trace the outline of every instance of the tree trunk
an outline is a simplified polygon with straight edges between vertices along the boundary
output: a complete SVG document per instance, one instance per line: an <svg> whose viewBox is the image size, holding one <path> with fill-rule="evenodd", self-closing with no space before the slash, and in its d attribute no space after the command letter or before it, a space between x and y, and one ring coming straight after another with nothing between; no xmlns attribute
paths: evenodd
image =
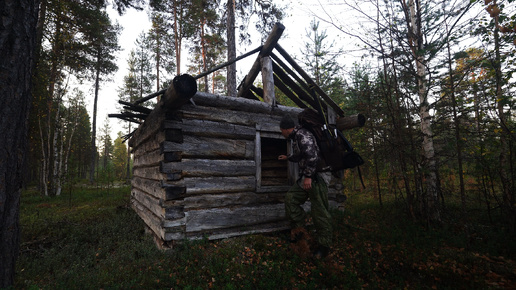
<svg viewBox="0 0 516 290"><path fill-rule="evenodd" d="M131 177L130 168L131 154L131 150L129 146L127 146L127 156L126 173L126 180L129 181ZM129 121L129 126L128 131L129 133L133 132L131 130L131 124Z"/></svg>
<svg viewBox="0 0 516 290"><path fill-rule="evenodd" d="M40 180L43 193L44 196L48 196L48 184L47 180L48 176L48 164L49 160L47 158L46 150L45 150L43 134L41 122L41 118L38 119L39 123L39 129L41 141L42 157L42 162L41 167L42 165L41 172L41 176Z"/></svg>
<svg viewBox="0 0 516 290"><path fill-rule="evenodd" d="M65 176L65 182L66 184L66 181L70 181L66 177L67 175L69 178L68 169L68 162L72 146L73 137L76 129L79 123L79 108L77 104L76 110L74 112L74 117L72 125L71 131L68 138L68 143L62 163L64 167L64 170L61 170L61 174ZM64 137L62 143L66 141L65 140Z"/></svg>
<svg viewBox="0 0 516 290"><path fill-rule="evenodd" d="M227 20L227 43L228 57L228 61L236 58L236 51L235 28L235 0L228 0L227 5L227 11L228 15ZM227 96L237 96L236 75L236 63L233 63L227 67L227 89L228 87Z"/></svg>
<svg viewBox="0 0 516 290"><path fill-rule="evenodd" d="M467 216L466 207L466 202L465 187L463 169L462 144L462 140L460 132L460 120L458 116L457 109L457 102L455 92L455 87L453 71L452 66L452 58L450 46L449 41L447 44L448 61L449 79L449 95L452 101L453 118L455 126L455 136L457 144L456 147L458 167L459 180L460 186L460 192L462 208L463 214L465 218Z"/></svg>
<svg viewBox="0 0 516 290"><path fill-rule="evenodd" d="M97 65L95 83L94 94L94 98L92 124L92 137L91 144L90 175L90 182L93 183L94 179L96 160L97 151L96 144L96 126L97 110L98 96L100 81L100 62L101 54L99 46L99 51L97 56L97 60L98 64Z"/></svg>
<svg viewBox="0 0 516 290"><path fill-rule="evenodd" d="M60 165L60 150L58 147L58 142L59 134L62 133L60 119L61 96L59 96L57 100L57 108L55 118L54 130L54 134L52 143L53 159L53 172L51 181L52 187L51 195L54 196L60 195L61 186L60 181L60 171L59 173Z"/></svg>
<svg viewBox="0 0 516 290"><path fill-rule="evenodd" d="M424 158L426 190L425 198L423 200L426 204L426 210L425 215L429 222L435 222L439 223L441 219L439 201L439 185L437 177L437 171L431 123L432 118L429 112L428 94L427 93L428 89L426 81L427 76L426 67L426 61L422 52L424 43L421 24L420 5L419 0L409 0L408 7L405 6L408 17L407 22L409 28L408 39L416 65L416 69L419 101L420 105L419 114L421 122L420 127L421 133L423 137L422 146Z"/></svg>
<svg viewBox="0 0 516 290"><path fill-rule="evenodd" d="M180 75L181 63L181 43L182 39L181 35L180 18L179 20L180 14L178 11L182 5L177 3L179 1L174 1L174 6L173 10L174 20L173 28L174 30L174 41L176 56L176 72L178 77Z"/></svg>
<svg viewBox="0 0 516 290"><path fill-rule="evenodd" d="M205 30L205 21L204 19L201 23L201 49L202 53L203 69L204 72L208 70L207 65L207 51L206 47ZM208 77L206 74L203 79L204 79L204 85L205 83L204 92L208 92L209 91L208 86Z"/></svg>
<svg viewBox="0 0 516 290"><path fill-rule="evenodd" d="M14 284L15 264L19 251L20 234L19 221L19 206L25 163L27 143L28 118L31 101L30 89L33 66L36 36L36 28L38 13L39 1L24 0L16 1L1 1L0 8L2 15L2 29L0 29L0 65L2 69L0 73L0 122L0 274L0 288L5 288Z"/></svg>
<svg viewBox="0 0 516 290"><path fill-rule="evenodd" d="M502 129L500 135L500 148L499 159L500 163L499 170L501 181L503 195L503 207L506 211L509 223L514 228L516 228L516 214L514 210L514 197L510 175L509 164L510 157L509 150L509 141L507 136L511 134L510 130L507 129L507 119L504 110L505 99L502 88L503 82L503 78L501 68L500 35L499 30L499 19L497 14L494 18L495 23L494 27L495 55L494 63L496 88L497 112L500 123ZM492 5L496 5L496 1L494 1Z"/></svg>

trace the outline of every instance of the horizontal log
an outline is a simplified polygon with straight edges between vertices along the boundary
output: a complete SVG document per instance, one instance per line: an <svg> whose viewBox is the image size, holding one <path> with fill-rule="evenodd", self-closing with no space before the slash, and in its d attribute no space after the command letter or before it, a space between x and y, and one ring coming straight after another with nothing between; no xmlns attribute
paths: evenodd
<svg viewBox="0 0 516 290"><path fill-rule="evenodd" d="M184 137L182 129L182 128L177 127L179 128L174 128L166 129L164 132L166 142L167 141L178 143L183 143L184 141Z"/></svg>
<svg viewBox="0 0 516 290"><path fill-rule="evenodd" d="M165 183L161 183L165 191L165 199L166 201L182 199L185 197L186 193L186 188L185 186L175 185L169 185Z"/></svg>
<svg viewBox="0 0 516 290"><path fill-rule="evenodd" d="M176 109L180 107L187 102L194 96L197 91L197 85L196 81L194 77L186 74L174 77L172 84L171 84L158 103L157 106L162 106L168 109Z"/></svg>
<svg viewBox="0 0 516 290"><path fill-rule="evenodd" d="M161 152L165 153L174 152L181 152L182 158L206 158L243 159L250 159L254 158L254 141L248 140L223 139L192 136L186 135L183 143L170 142L166 141L161 144Z"/></svg>
<svg viewBox="0 0 516 290"><path fill-rule="evenodd" d="M203 210L193 210L185 212L186 218L186 232L195 232L222 228L241 227L270 222L285 220L285 208L284 204L265 204L265 205L224 208L219 208Z"/></svg>
<svg viewBox="0 0 516 290"><path fill-rule="evenodd" d="M266 114L273 116L282 116L286 114L290 114L295 117L302 109L294 107L290 107L281 105L276 106L272 106L264 102L242 98L237 98L211 94L202 92L198 92L193 98L196 105L201 106L212 107L231 110L248 113Z"/></svg>
<svg viewBox="0 0 516 290"><path fill-rule="evenodd" d="M162 222L162 219L154 214L141 203L138 200L131 198L131 206L136 212L144 222L152 231L158 237L163 240L165 240L165 233Z"/></svg>
<svg viewBox="0 0 516 290"><path fill-rule="evenodd" d="M183 152L181 151L172 151L170 150L166 152L161 153L163 154L163 161L168 162L178 162L182 160L183 156Z"/></svg>
<svg viewBox="0 0 516 290"><path fill-rule="evenodd" d="M183 217L183 218L172 220L164 220L162 223L163 229L164 227L165 232L173 233L175 229L175 232L179 231L184 233L186 224L186 217Z"/></svg>
<svg viewBox="0 0 516 290"><path fill-rule="evenodd" d="M254 160L224 160L202 159L184 159L180 162L161 162L160 172L167 173L181 171L183 177L224 176L235 176L254 175L256 171L256 168Z"/></svg>
<svg viewBox="0 0 516 290"><path fill-rule="evenodd" d="M129 141L129 145L134 152L140 146L144 144L151 138L158 134L161 130L161 123L165 120L165 116L160 108L159 110L155 109L146 119L144 123L140 125L133 135Z"/></svg>
<svg viewBox="0 0 516 290"><path fill-rule="evenodd" d="M133 187L131 191L131 196L132 198L137 200L156 216L162 219L166 218L166 209L161 206L160 205L160 199L157 198L135 187Z"/></svg>
<svg viewBox="0 0 516 290"><path fill-rule="evenodd" d="M364 115L360 114L338 118L336 122L337 129L341 130L346 130L364 126L366 119Z"/></svg>
<svg viewBox="0 0 516 290"><path fill-rule="evenodd" d="M165 235L165 239L163 239L167 242L174 241L181 241L185 239L186 237L186 235L184 231L181 231L177 232L171 232L173 233L166 232Z"/></svg>
<svg viewBox="0 0 516 290"><path fill-rule="evenodd" d="M245 235L255 234L262 233L269 233L276 232L289 229L290 225L289 221L283 220L249 226L238 227L236 228L231 228L213 229L209 231L191 232L186 233L185 237L189 239L204 239L206 238L210 240L222 239Z"/></svg>
<svg viewBox="0 0 516 290"><path fill-rule="evenodd" d="M160 144L164 141L165 141L165 134L162 133L164 132L158 132L137 147L133 148L132 152L134 156L138 156L147 154L148 153L160 148Z"/></svg>
<svg viewBox="0 0 516 290"><path fill-rule="evenodd" d="M148 115L149 114L138 113L126 112L122 112L124 113L116 114L108 114L108 117L113 118L130 118L145 119Z"/></svg>
<svg viewBox="0 0 516 290"><path fill-rule="evenodd" d="M181 122L167 120L163 123L166 130L173 129L180 129L183 135L189 135L187 134L209 137L232 138L241 138L252 139L255 135L255 128L246 126L203 120L184 120Z"/></svg>
<svg viewBox="0 0 516 290"><path fill-rule="evenodd" d="M253 176L240 176L236 177L186 177L177 181L162 182L164 187L169 186L184 187L186 190L186 196L201 194L231 193L234 192L251 192L255 191L256 185L256 178Z"/></svg>
<svg viewBox="0 0 516 290"><path fill-rule="evenodd" d="M203 209L238 206L247 206L261 204L280 203L284 202L284 192L279 193L259 194L252 192L235 192L237 193L205 194L184 197L184 211Z"/></svg>
<svg viewBox="0 0 516 290"><path fill-rule="evenodd" d="M156 166L148 167L141 166L139 167L133 167L133 176L138 177L140 177L145 179L158 180L162 180L167 178L167 174L161 173L160 170L160 166Z"/></svg>
<svg viewBox="0 0 516 290"><path fill-rule="evenodd" d="M268 194L279 193L283 194L289 190L291 186L289 185L285 185L265 186L261 186L261 185L256 189L256 193L263 194Z"/></svg>
<svg viewBox="0 0 516 290"><path fill-rule="evenodd" d="M146 167L155 166L159 166L160 162L164 161L163 160L163 154L162 156L161 151L158 147L157 149L153 151L147 152L144 154L138 154L133 155L134 157L133 167L140 167L144 166Z"/></svg>
<svg viewBox="0 0 516 290"><path fill-rule="evenodd" d="M185 105L182 110L184 119L194 119L234 124L258 128L268 131L277 133L279 137L281 137L279 127L279 123L283 115L275 115L246 112L201 106L198 105L195 107ZM297 111L291 112L290 111L285 113L297 119Z"/></svg>
<svg viewBox="0 0 516 290"><path fill-rule="evenodd" d="M155 180L142 178L138 176L133 176L131 183L132 188L135 189L135 188L152 196L158 200L158 201L161 200L165 199L165 191L162 186L162 184L160 180Z"/></svg>

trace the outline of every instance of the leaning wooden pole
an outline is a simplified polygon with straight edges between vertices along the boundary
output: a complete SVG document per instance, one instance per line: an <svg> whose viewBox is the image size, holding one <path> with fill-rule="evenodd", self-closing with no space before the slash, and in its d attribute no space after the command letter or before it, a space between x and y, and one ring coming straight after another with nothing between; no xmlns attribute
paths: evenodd
<svg viewBox="0 0 516 290"><path fill-rule="evenodd" d="M191 99L197 91L197 84L195 78L190 75L184 74L185 75L176 76L169 87L165 92L153 111L148 115L143 124L139 126L132 138L130 139L129 144L133 148L144 141L153 136L159 131L166 112L179 108Z"/></svg>
<svg viewBox="0 0 516 290"><path fill-rule="evenodd" d="M272 51L277 44L278 41L282 34L285 29L284 25L280 23L276 23L274 27L269 35L258 56L247 76L245 78L242 85L239 87L237 97L243 97L248 91L261 70L261 58L265 56L269 56Z"/></svg>
<svg viewBox="0 0 516 290"><path fill-rule="evenodd" d="M316 93L320 95L328 105L332 107L339 116L343 116L344 114L343 110L319 87L305 71L298 65L282 47L278 44L276 44L275 47L277 50L290 64L305 80L310 86L312 86Z"/></svg>

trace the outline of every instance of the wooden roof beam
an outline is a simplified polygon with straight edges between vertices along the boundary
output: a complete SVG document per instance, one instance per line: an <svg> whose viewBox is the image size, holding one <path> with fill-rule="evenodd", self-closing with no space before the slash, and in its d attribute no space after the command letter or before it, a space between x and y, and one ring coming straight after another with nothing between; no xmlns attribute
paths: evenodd
<svg viewBox="0 0 516 290"><path fill-rule="evenodd" d="M344 114L343 110L319 87L303 69L298 65L282 47L277 43L275 47L278 51L285 59L306 81L323 99L339 116L343 116Z"/></svg>
<svg viewBox="0 0 516 290"><path fill-rule="evenodd" d="M261 70L261 58L265 56L269 56L272 51L276 45L283 32L285 28L282 24L277 22L268 37L260 52L251 69L245 78L242 85L239 88L237 96L242 98L248 91Z"/></svg>
<svg viewBox="0 0 516 290"><path fill-rule="evenodd" d="M304 103L280 80L276 74L274 74L274 82L276 87L281 91L297 105L298 107L303 108L307 108L308 106Z"/></svg>
<svg viewBox="0 0 516 290"><path fill-rule="evenodd" d="M274 62L273 61L274 72L280 80L294 92L299 98L313 107L317 105L316 104L312 97L311 97L309 93L302 89L295 81L291 79L289 75L283 71L281 67L280 67Z"/></svg>

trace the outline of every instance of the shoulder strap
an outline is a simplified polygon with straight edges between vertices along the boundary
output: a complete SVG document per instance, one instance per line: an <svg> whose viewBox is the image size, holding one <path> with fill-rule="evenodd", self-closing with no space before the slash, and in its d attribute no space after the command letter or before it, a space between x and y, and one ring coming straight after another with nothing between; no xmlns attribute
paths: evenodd
<svg viewBox="0 0 516 290"><path fill-rule="evenodd" d="M357 166L359 176L363 189L364 189L366 188L364 183L360 168L360 166Z"/></svg>

